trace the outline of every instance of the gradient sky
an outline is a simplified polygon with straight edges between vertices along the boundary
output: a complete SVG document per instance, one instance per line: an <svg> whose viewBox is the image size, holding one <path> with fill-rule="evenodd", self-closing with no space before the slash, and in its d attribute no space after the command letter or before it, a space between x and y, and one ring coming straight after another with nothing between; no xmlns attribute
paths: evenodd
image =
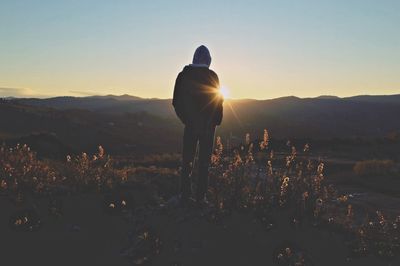
<svg viewBox="0 0 400 266"><path fill-rule="evenodd" d="M195 48L201 44L208 46L213 57L212 68L218 73L222 84L230 90L231 97L265 99L291 95L302 97L325 95L391 94L400 93L400 0L308 0L212 1L186 1L84 0L0 0L0 96L33 96L126 94L148 97L170 98L177 73L190 62Z"/></svg>

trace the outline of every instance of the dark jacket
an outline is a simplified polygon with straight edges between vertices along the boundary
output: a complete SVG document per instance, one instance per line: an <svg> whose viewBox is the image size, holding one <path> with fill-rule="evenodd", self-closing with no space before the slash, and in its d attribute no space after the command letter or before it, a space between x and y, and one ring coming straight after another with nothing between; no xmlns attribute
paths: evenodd
<svg viewBox="0 0 400 266"><path fill-rule="evenodd" d="M189 66L184 67L177 77L174 89L173 104L176 114L184 124L199 127L220 125L222 120L223 112L223 98L219 91L219 80L216 73L206 67Z"/></svg>

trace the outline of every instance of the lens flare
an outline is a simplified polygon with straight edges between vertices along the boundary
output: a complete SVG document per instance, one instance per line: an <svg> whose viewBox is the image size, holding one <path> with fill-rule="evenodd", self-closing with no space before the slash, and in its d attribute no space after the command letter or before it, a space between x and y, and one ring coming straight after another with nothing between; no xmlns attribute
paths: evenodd
<svg viewBox="0 0 400 266"><path fill-rule="evenodd" d="M229 98L230 94L229 93L229 89L227 87L223 86L220 88L219 94L220 93L225 99Z"/></svg>

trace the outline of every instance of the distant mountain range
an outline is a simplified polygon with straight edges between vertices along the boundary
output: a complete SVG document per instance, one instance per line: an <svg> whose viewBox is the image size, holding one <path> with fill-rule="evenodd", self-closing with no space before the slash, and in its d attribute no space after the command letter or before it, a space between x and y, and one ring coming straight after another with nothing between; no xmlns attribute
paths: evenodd
<svg viewBox="0 0 400 266"><path fill-rule="evenodd" d="M257 132L264 128L269 128L278 135L284 137L326 137L381 136L400 129L400 123L397 118L400 113L400 94L398 95L391 95L373 96L365 95L343 98L332 96L322 96L315 98L284 97L268 100L227 100L224 104L224 120L221 130L227 132L243 133L243 131ZM48 107L60 110L82 109L104 114L120 114L144 112L148 114L170 119L176 119L170 99L147 99L126 95L119 96L108 95L106 96L76 97L59 97L44 99L17 99L12 101L17 103L34 106Z"/></svg>
<svg viewBox="0 0 400 266"><path fill-rule="evenodd" d="M124 113L128 112L132 113L144 111L155 115L166 116L174 115L171 103L171 99L143 98L125 94L120 96L116 95L95 96L79 97L65 96L42 99L36 98L7 98L14 102L29 105L47 107L63 110L68 109L84 109L92 111L97 111L105 113ZM282 104L286 101L291 104L295 104L324 103L330 103L335 102L339 104L359 104L363 103L386 104L400 104L400 94L395 95L364 95L341 98L336 96L324 95L314 98L300 98L292 96L265 100L244 99L242 100L226 100L226 102L234 105L246 103L246 108L254 104L258 106L260 105L268 107L277 103Z"/></svg>
<svg viewBox="0 0 400 266"><path fill-rule="evenodd" d="M72 150L91 149L99 144L109 146L111 150L140 153L144 150L165 152L169 151L179 151L182 126L176 117L170 99L148 99L127 95L118 96L108 95L106 96L74 97L57 97L45 99L25 98L12 98L0 102L0 139L10 139L27 138L48 139L59 144L51 146L66 150L68 146ZM323 96L312 98L285 97L268 100L226 100L224 104L224 120L218 131L218 135L240 138L247 132L254 136L260 136L264 128L268 128L273 138L308 138L317 139L371 137L383 137L394 132L400 132L400 94L376 96L365 95L343 98L332 96Z"/></svg>

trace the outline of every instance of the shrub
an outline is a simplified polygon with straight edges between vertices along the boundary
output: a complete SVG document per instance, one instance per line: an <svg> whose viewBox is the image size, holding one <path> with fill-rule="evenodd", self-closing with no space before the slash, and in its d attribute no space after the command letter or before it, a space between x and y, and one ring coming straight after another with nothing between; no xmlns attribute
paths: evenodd
<svg viewBox="0 0 400 266"><path fill-rule="evenodd" d="M19 144L12 148L8 148L4 145L0 147L0 181L2 190L9 190L16 191L22 188L29 189L39 192L42 191L45 186L50 183L55 183L59 181L56 171L48 164L44 161L38 160L35 152L31 151L27 145L21 145Z"/></svg>
<svg viewBox="0 0 400 266"><path fill-rule="evenodd" d="M353 170L356 175L361 176L366 176L379 175L381 175L379 176L392 174L395 170L395 163L391 160L367 160L363 161L360 161L355 164Z"/></svg>

